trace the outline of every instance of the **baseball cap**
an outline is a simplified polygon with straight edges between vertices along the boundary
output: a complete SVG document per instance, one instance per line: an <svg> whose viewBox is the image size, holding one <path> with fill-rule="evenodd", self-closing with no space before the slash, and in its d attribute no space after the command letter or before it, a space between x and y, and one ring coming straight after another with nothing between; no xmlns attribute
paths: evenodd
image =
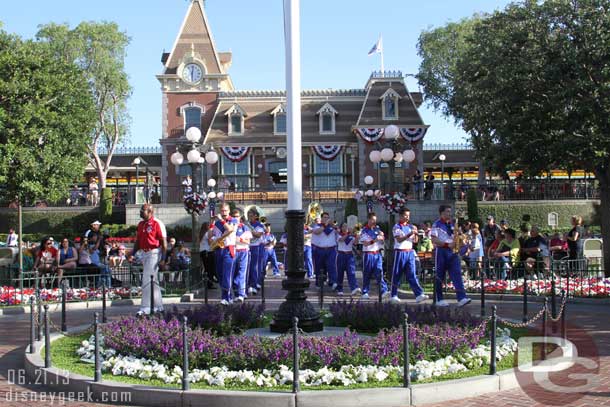
<svg viewBox="0 0 610 407"><path fill-rule="evenodd" d="M97 220L93 222L92 221L91 225L101 225L102 223L98 220Z"/></svg>
<svg viewBox="0 0 610 407"><path fill-rule="evenodd" d="M500 224L508 224L508 221L506 219L502 219L500 222Z"/></svg>

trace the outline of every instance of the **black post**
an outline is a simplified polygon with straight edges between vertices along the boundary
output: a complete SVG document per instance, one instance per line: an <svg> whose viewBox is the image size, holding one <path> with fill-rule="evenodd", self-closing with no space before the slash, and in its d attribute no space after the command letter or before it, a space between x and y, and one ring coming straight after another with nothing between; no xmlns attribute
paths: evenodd
<svg viewBox="0 0 610 407"><path fill-rule="evenodd" d="M186 316L183 316L182 327L183 351L183 364L182 371L183 369L182 382L182 390L185 391L189 390L188 372L189 372L188 350L187 331L187 323L188 321Z"/></svg>
<svg viewBox="0 0 610 407"><path fill-rule="evenodd" d="M264 304L265 304L265 284L266 276L262 279L261 284L261 303Z"/></svg>
<svg viewBox="0 0 610 407"><path fill-rule="evenodd" d="M208 278L207 271L203 274L204 286L204 302L207 306L208 302Z"/></svg>
<svg viewBox="0 0 610 407"><path fill-rule="evenodd" d="M66 287L66 281L64 278L62 281L62 295L61 302L62 300L61 313L61 329L62 333L67 331L66 316L66 302L67 298Z"/></svg>
<svg viewBox="0 0 610 407"><path fill-rule="evenodd" d="M103 280L102 283L102 323L107 323L106 306L107 308L106 299L106 287L105 280Z"/></svg>
<svg viewBox="0 0 610 407"><path fill-rule="evenodd" d="M547 326L546 328L547 322L547 321L548 299L549 298L545 297L544 302L544 310L541 323L542 323L542 329L543 345L541 348L541 360L545 360L546 358L546 346Z"/></svg>
<svg viewBox="0 0 610 407"><path fill-rule="evenodd" d="M492 306L491 329L490 335L491 334L490 342L491 346L490 363L490 375L496 375L496 341L497 319L497 308L495 304Z"/></svg>
<svg viewBox="0 0 610 407"><path fill-rule="evenodd" d="M35 344L34 346L35 338L35 314L34 297L30 297L30 344L29 353L31 354L35 353Z"/></svg>
<svg viewBox="0 0 610 407"><path fill-rule="evenodd" d="M382 287L381 283L379 283L378 292L378 302L381 303L382 303ZM382 281L384 277L383 274L383 270L382 268L380 279L380 281Z"/></svg>
<svg viewBox="0 0 610 407"><path fill-rule="evenodd" d="M37 305L38 319L37 340L40 341L42 340L43 330L43 322L42 303L40 294L40 290L38 287L36 290L36 299Z"/></svg>
<svg viewBox="0 0 610 407"><path fill-rule="evenodd" d="M94 364L95 362L94 369L94 381L99 383L102 379L101 365L100 350L100 343L99 320L99 313L95 311L94 316Z"/></svg>
<svg viewBox="0 0 610 407"><path fill-rule="evenodd" d="M324 290L325 282L326 278L324 273L324 269L323 268L320 272L319 276L317 277L319 286L319 307L322 312L324 305Z"/></svg>
<svg viewBox="0 0 610 407"><path fill-rule="evenodd" d="M480 275L481 295L480 299L481 305L481 317L485 317L485 296L484 277L484 273L485 275L483 268L481 268L480 271Z"/></svg>
<svg viewBox="0 0 610 407"><path fill-rule="evenodd" d="M556 318L556 294L555 292L556 288L555 284L554 275L553 278L551 282L551 309L552 319Z"/></svg>
<svg viewBox="0 0 610 407"><path fill-rule="evenodd" d="M407 312L404 313L403 330L403 351L404 355L403 366L403 386L407 388L411 386L410 378L409 363L410 358L409 343L409 337L408 316Z"/></svg>
<svg viewBox="0 0 610 407"><path fill-rule="evenodd" d="M528 309L527 286L527 273L524 272L524 277L523 298L523 317L522 319L523 323L527 322L528 316Z"/></svg>
<svg viewBox="0 0 610 407"><path fill-rule="evenodd" d="M51 362L50 341L50 332L49 315L48 311L49 307L48 304L45 304L44 309L44 319L45 341L45 368L51 368Z"/></svg>
<svg viewBox="0 0 610 407"><path fill-rule="evenodd" d="M150 278L150 315L152 316L154 313L154 275L151 275Z"/></svg>
<svg viewBox="0 0 610 407"><path fill-rule="evenodd" d="M299 369L300 360L299 345L299 332L298 323L299 319L295 316L293 319L293 381L292 392L297 394L300 390L300 383L299 378L300 374Z"/></svg>
<svg viewBox="0 0 610 407"><path fill-rule="evenodd" d="M306 332L315 332L323 330L323 324L320 318L320 313L307 299L305 291L309 286L310 282L305 276L304 263L304 234L305 212L301 210L287 210L286 214L287 236L287 246L292 249L287 252L286 278L282 282L282 288L288 292L283 303L279 307L270 326L271 332L286 333L293 327L293 318L298 317L300 328Z"/></svg>
<svg viewBox="0 0 610 407"><path fill-rule="evenodd" d="M567 304L567 300L566 293L563 289L562 292L562 298L563 308L561 318L561 334L563 339L567 338L566 320Z"/></svg>

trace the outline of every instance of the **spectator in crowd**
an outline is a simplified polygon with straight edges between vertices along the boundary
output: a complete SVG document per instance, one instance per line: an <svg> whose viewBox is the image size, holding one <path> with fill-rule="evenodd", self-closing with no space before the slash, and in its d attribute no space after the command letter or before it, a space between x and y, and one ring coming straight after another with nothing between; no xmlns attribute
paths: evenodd
<svg viewBox="0 0 610 407"><path fill-rule="evenodd" d="M193 192L192 185L192 179L190 175L187 175L185 179L182 182L182 183L184 194L185 195L191 194Z"/></svg>
<svg viewBox="0 0 610 407"><path fill-rule="evenodd" d="M530 232L531 226L529 223L525 222L521 224L520 229L520 235L518 239L521 248L524 248L525 246L526 241L531 237ZM523 263L528 257L527 254L521 250L520 255L520 259Z"/></svg>
<svg viewBox="0 0 610 407"><path fill-rule="evenodd" d="M174 237L170 237L167 246L167 256L168 258L171 253L171 252L176 244L176 238Z"/></svg>
<svg viewBox="0 0 610 407"><path fill-rule="evenodd" d="M102 224L99 220L97 220L93 222L92 221L90 229L85 232L84 237L87 238L89 243L95 241L96 243L95 250L99 250L104 248L105 244L105 240L100 228ZM95 236L95 238L92 237Z"/></svg>
<svg viewBox="0 0 610 407"><path fill-rule="evenodd" d="M509 228L504 233L504 239L500 244L494 255L494 257L500 261L501 273L501 279L506 279L508 271L509 271L517 266L519 261L520 247L519 241L516 238L516 233L514 229Z"/></svg>
<svg viewBox="0 0 610 407"><path fill-rule="evenodd" d="M482 232L482 236L484 243L484 250L488 250L491 244L495 239L497 231L500 231L500 228L495 222L494 216L490 215L487 218L487 223L484 227Z"/></svg>
<svg viewBox="0 0 610 407"><path fill-rule="evenodd" d="M509 224L507 220L506 219L502 219L499 224L500 229L503 231L507 230L509 228Z"/></svg>
<svg viewBox="0 0 610 407"><path fill-rule="evenodd" d="M18 247L18 234L15 233L15 230L13 227L9 228L9 232L7 237L6 244L7 247Z"/></svg>
<svg viewBox="0 0 610 407"><path fill-rule="evenodd" d="M88 250L90 258L91 264L97 267L101 275L100 279L96 284L100 285L105 282L106 287L111 287L111 274L109 269L106 264L103 263L100 257L100 252L98 248L99 244L98 239L98 234L91 234L88 240Z"/></svg>
<svg viewBox="0 0 610 407"><path fill-rule="evenodd" d="M498 229L495 234L495 238L491 245L486 250L486 256L489 261L488 267L491 269L497 270L495 269L501 270L502 266L501 262L495 258L495 254L500 244L504 238L504 231Z"/></svg>
<svg viewBox="0 0 610 407"><path fill-rule="evenodd" d="M88 197L89 203L93 206L97 206L99 202L99 188L97 183L93 177L91 177L89 182L88 189Z"/></svg>
<svg viewBox="0 0 610 407"><path fill-rule="evenodd" d="M214 252L210 250L209 239L211 232L209 222L203 222L200 229L199 236L200 245L199 247L202 270L207 276L207 289L214 289L214 282L218 282L215 267Z"/></svg>
<svg viewBox="0 0 610 407"><path fill-rule="evenodd" d="M424 198L425 200L429 200L431 199L434 188L434 181L435 177L433 175L431 171L430 171L427 176L425 181L424 188Z"/></svg>
<svg viewBox="0 0 610 407"><path fill-rule="evenodd" d="M583 236L582 217L577 215L571 217L572 229L568 233L566 237L568 248L568 256L569 260L576 260L582 256L583 242Z"/></svg>
<svg viewBox="0 0 610 407"><path fill-rule="evenodd" d="M433 245L429 233L431 229L424 224L421 224L418 230L418 239L417 248L418 252L433 252Z"/></svg>
<svg viewBox="0 0 610 407"><path fill-rule="evenodd" d="M171 281L176 281L179 279L180 273L190 268L191 259L190 257L190 253L186 247L185 249L183 242L179 241L172 249L171 254L168 258L169 265L169 269L172 273Z"/></svg>
<svg viewBox="0 0 610 407"><path fill-rule="evenodd" d="M478 223L473 223L472 225L469 246L469 261L470 269L473 274L473 277L476 277L476 272L481 271L484 252L484 247L483 242Z"/></svg>
<svg viewBox="0 0 610 407"><path fill-rule="evenodd" d="M52 273L56 271L56 260L58 256L58 250L53 246L54 242L52 237L46 237L41 242L40 249L36 256L36 261L34 265L34 269L38 271L42 274Z"/></svg>
<svg viewBox="0 0 610 407"><path fill-rule="evenodd" d="M548 270L549 264L549 249L547 240L539 232L539 228L536 226L532 226L529 238L525 240L524 244L521 250L524 253L525 261L531 263L530 258L534 260L536 266L534 271L541 272L544 270Z"/></svg>
<svg viewBox="0 0 610 407"><path fill-rule="evenodd" d="M82 193L77 184L74 184L73 187L70 192L70 202L68 203L72 206L76 206L79 205L82 197Z"/></svg>
<svg viewBox="0 0 610 407"><path fill-rule="evenodd" d="M550 250L553 260L560 260L565 258L568 254L568 244L566 240L562 236L559 232L554 233L550 242Z"/></svg>
<svg viewBox="0 0 610 407"><path fill-rule="evenodd" d="M61 245L58 251L56 259L58 266L57 270L58 278L58 286L60 283L65 269L66 270L74 270L77 268L78 260L78 253L76 249L70 245L70 240L65 236L61 241Z"/></svg>
<svg viewBox="0 0 610 407"><path fill-rule="evenodd" d="M124 245L119 245L115 242L109 254L109 265L113 268L117 267L121 267L127 259L126 248Z"/></svg>
<svg viewBox="0 0 610 407"><path fill-rule="evenodd" d="M422 181L422 175L419 169L417 169L415 174L413 177L414 195L417 200L421 199Z"/></svg>

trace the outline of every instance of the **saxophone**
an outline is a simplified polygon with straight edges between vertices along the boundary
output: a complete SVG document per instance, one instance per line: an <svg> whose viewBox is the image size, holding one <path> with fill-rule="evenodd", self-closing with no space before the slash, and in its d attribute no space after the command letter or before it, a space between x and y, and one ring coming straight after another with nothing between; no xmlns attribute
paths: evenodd
<svg viewBox="0 0 610 407"><path fill-rule="evenodd" d="M458 224L458 219L456 216L455 220L453 238L453 242L454 246L453 249L453 253L458 254L463 246L463 238L461 233L460 232Z"/></svg>

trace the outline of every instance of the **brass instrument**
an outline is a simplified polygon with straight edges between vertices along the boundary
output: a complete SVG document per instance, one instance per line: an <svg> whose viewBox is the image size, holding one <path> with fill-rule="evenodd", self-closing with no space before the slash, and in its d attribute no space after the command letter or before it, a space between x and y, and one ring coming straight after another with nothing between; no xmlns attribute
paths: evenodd
<svg viewBox="0 0 610 407"><path fill-rule="evenodd" d="M217 249L221 249L225 247L224 238L219 238L212 242L213 243L209 246L212 251Z"/></svg>
<svg viewBox="0 0 610 407"><path fill-rule="evenodd" d="M259 220L263 225L267 223L267 219L266 216L261 216L259 219Z"/></svg>
<svg viewBox="0 0 610 407"><path fill-rule="evenodd" d="M321 205L317 202L311 202L308 206L308 207L305 224L309 225L314 222L317 218L320 218L322 213L323 213L323 209Z"/></svg>
<svg viewBox="0 0 610 407"><path fill-rule="evenodd" d="M465 236L463 233L462 234L458 225L458 219L456 216L455 221L453 237L453 242L454 246L453 249L453 253L458 254L459 254L461 250L465 243Z"/></svg>
<svg viewBox="0 0 610 407"><path fill-rule="evenodd" d="M359 235L363 227L361 223L357 223L353 228L353 234L357 236Z"/></svg>

